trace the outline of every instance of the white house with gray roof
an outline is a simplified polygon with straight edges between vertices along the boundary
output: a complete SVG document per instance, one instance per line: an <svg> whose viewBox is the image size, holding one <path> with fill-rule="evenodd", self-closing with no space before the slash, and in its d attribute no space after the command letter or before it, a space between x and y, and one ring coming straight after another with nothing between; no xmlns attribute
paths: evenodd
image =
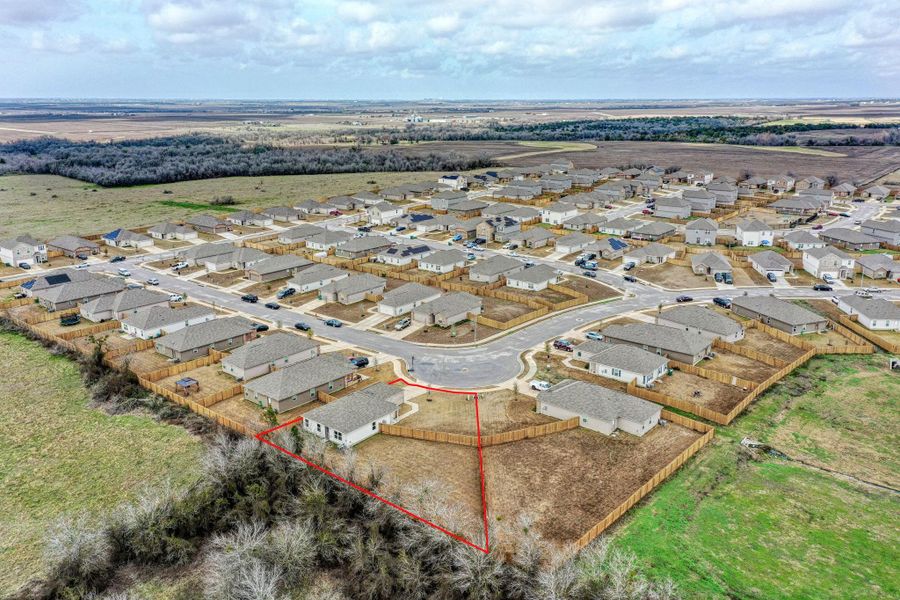
<svg viewBox="0 0 900 600"><path fill-rule="evenodd" d="M448 249L433 252L419 259L418 264L419 269L431 272L442 274L448 273L456 269L464 267L467 261L465 254L457 249Z"/></svg>
<svg viewBox="0 0 900 600"><path fill-rule="evenodd" d="M215 319L216 315L213 309L198 305L175 309L164 306L153 307L122 319L121 324L121 330L124 334L143 339L153 339L179 330L194 325Z"/></svg>
<svg viewBox="0 0 900 600"><path fill-rule="evenodd" d="M774 241L774 229L765 223L757 219L746 219L737 223L735 230L735 236L741 245L750 247L763 246L771 246Z"/></svg>
<svg viewBox="0 0 900 600"><path fill-rule="evenodd" d="M710 354L712 341L706 337L697 334L693 334L674 328L648 323L632 323L624 325L616 324L609 325L603 330L604 342L628 344L689 364L695 364Z"/></svg>
<svg viewBox="0 0 900 600"><path fill-rule="evenodd" d="M537 264L535 266L511 273L506 276L506 285L512 288L533 291L540 291L545 289L551 284L559 283L561 277L560 272L556 269L544 264Z"/></svg>
<svg viewBox="0 0 900 600"><path fill-rule="evenodd" d="M390 316L397 316L408 313L420 305L437 299L443 294L442 290L417 283L411 282L384 293L382 300L377 304L377 310L381 313Z"/></svg>
<svg viewBox="0 0 900 600"><path fill-rule="evenodd" d="M355 367L342 355L338 353L320 354L313 358L293 364L249 381L244 386L244 398L256 404L261 408L270 407L278 413L287 411L317 400L319 392L332 393L342 390L355 380Z"/></svg>
<svg viewBox="0 0 900 600"><path fill-rule="evenodd" d="M199 235L197 231L185 226L172 223L162 223L149 228L148 233L153 239L168 240L175 240L188 241L198 239Z"/></svg>
<svg viewBox="0 0 900 600"><path fill-rule="evenodd" d="M574 205L560 202L553 202L548 204L540 209L541 221L548 224L559 225L564 221L578 215L578 209Z"/></svg>
<svg viewBox="0 0 900 600"><path fill-rule="evenodd" d="M734 269L728 259L718 252L711 251L700 254L691 254L692 271L696 274L701 275L732 274Z"/></svg>
<svg viewBox="0 0 900 600"><path fill-rule="evenodd" d="M685 242L688 244L713 246L716 242L718 227L718 223L710 218L701 218L690 222L685 227Z"/></svg>
<svg viewBox="0 0 900 600"><path fill-rule="evenodd" d="M600 228L600 232L608 235L621 236L629 235L635 229L645 223L644 221L627 219L620 217L601 224Z"/></svg>
<svg viewBox="0 0 900 600"><path fill-rule="evenodd" d="M294 222L301 220L301 215L300 211L292 207L284 206L276 206L263 209L260 214L271 219L275 222L279 222L283 223Z"/></svg>
<svg viewBox="0 0 900 600"><path fill-rule="evenodd" d="M306 247L318 251L327 251L332 248L336 248L354 237L349 233L341 231L325 231L321 233L306 239Z"/></svg>
<svg viewBox="0 0 900 600"><path fill-rule="evenodd" d="M232 252L228 253L224 253L209 257L203 260L203 266L210 272L214 272L228 270L247 270L252 268L259 263L269 259L272 256L256 248L242 247L235 247L231 246Z"/></svg>
<svg viewBox="0 0 900 600"><path fill-rule="evenodd" d="M569 230L585 232L596 232L608 219L595 213L587 212L565 220L561 224L562 228Z"/></svg>
<svg viewBox="0 0 900 600"><path fill-rule="evenodd" d="M294 275L301 270L310 267L315 263L299 256L292 254L285 254L283 255L271 256L260 261L247 268L245 272L246 277L251 281L264 282L272 281L289 277Z"/></svg>
<svg viewBox="0 0 900 600"><path fill-rule="evenodd" d="M808 231L804 230L797 230L784 235L783 239L790 249L801 251L816 248L824 248L826 243Z"/></svg>
<svg viewBox="0 0 900 600"><path fill-rule="evenodd" d="M556 240L556 250L568 254L579 252L583 250L597 239L593 236L582 233L573 233L561 237Z"/></svg>
<svg viewBox="0 0 900 600"><path fill-rule="evenodd" d="M419 260L434 251L429 246L422 244L417 245L395 245L381 252L376 256L375 261L382 263L397 266L401 266L409 264L415 260Z"/></svg>
<svg viewBox="0 0 900 600"><path fill-rule="evenodd" d="M298 272L288 281L288 285L296 290L298 294L302 294L317 290L329 284L349 277L351 273L334 266L326 264L314 264Z"/></svg>
<svg viewBox="0 0 900 600"><path fill-rule="evenodd" d="M274 219L270 216L248 210L240 210L226 216L226 220L234 225L245 226L267 227L273 224Z"/></svg>
<svg viewBox="0 0 900 600"><path fill-rule="evenodd" d="M603 341L589 340L575 347L575 356L580 360L586 361L590 372L596 375L627 383L634 381L639 387L650 387L656 380L664 375L668 367L668 359L660 355L634 346L623 344L614 344Z"/></svg>
<svg viewBox="0 0 900 600"><path fill-rule="evenodd" d="M707 307L698 305L680 305L656 314L656 324L683 330L687 333L704 336L711 340L718 338L727 342L735 343L744 338L744 330L740 323L726 316Z"/></svg>
<svg viewBox="0 0 900 600"><path fill-rule="evenodd" d="M644 264L660 264L665 263L668 259L675 258L676 253L675 249L660 243L653 242L644 246L630 249L623 257L623 264L632 263L637 265Z"/></svg>
<svg viewBox="0 0 900 600"><path fill-rule="evenodd" d="M496 281L501 277L506 277L525 268L525 263L517 259L497 254L485 260L479 261L470 267L469 272L469 279L473 281L488 283L492 283Z"/></svg>
<svg viewBox="0 0 900 600"><path fill-rule="evenodd" d="M307 240L325 232L323 228L315 225L307 224L302 224L280 232L277 239L279 243L286 244L292 244Z"/></svg>
<svg viewBox="0 0 900 600"><path fill-rule="evenodd" d="M455 324L480 315L482 311L482 299L466 292L454 292L443 295L436 299L421 304L412 310L412 320L427 325L436 325L440 327L449 327Z"/></svg>
<svg viewBox="0 0 900 600"><path fill-rule="evenodd" d="M827 328L827 318L791 302L772 296L739 296L732 299L731 311L738 315L753 319L757 319L766 324L792 335L821 332Z"/></svg>
<svg viewBox="0 0 900 600"><path fill-rule="evenodd" d="M115 295L104 295L82 304L80 308L81 316L91 321L98 322L122 319L153 307L168 306L168 295L155 291L142 288L138 289L125 289Z"/></svg>
<svg viewBox="0 0 900 600"><path fill-rule="evenodd" d="M11 238L0 240L0 264L17 266L21 263L25 263L32 266L37 263L47 262L47 245L26 234Z"/></svg>
<svg viewBox="0 0 900 600"><path fill-rule="evenodd" d="M858 323L871 330L894 331L900 331L900 308L892 302L879 298L866 298L850 294L839 297L838 308L849 315L858 315Z"/></svg>
<svg viewBox="0 0 900 600"><path fill-rule="evenodd" d="M238 380L248 380L265 375L275 370L286 367L299 362L311 359L319 354L319 343L303 336L282 332L277 332L261 337L247 343L233 351L221 361L223 371Z"/></svg>
<svg viewBox="0 0 900 600"><path fill-rule="evenodd" d="M366 208L366 212L369 223L373 225L387 225L391 224L393 220L402 216L406 213L406 209L401 206L397 206L384 201Z"/></svg>
<svg viewBox="0 0 900 600"><path fill-rule="evenodd" d="M303 429L308 432L342 447L350 447L378 433L380 424L393 424L398 420L400 408L404 401L403 388L379 382L354 392L308 412L303 415Z"/></svg>
<svg viewBox="0 0 900 600"><path fill-rule="evenodd" d="M101 239L106 245L121 248L146 248L154 245L153 239L147 235L120 228L102 235Z"/></svg>
<svg viewBox="0 0 900 600"><path fill-rule="evenodd" d="M339 245L335 249L335 255L339 257L352 259L364 257L379 253L395 245L391 240L384 236L378 235L367 235L362 237L355 237Z"/></svg>
<svg viewBox="0 0 900 600"><path fill-rule="evenodd" d="M536 404L536 412L563 420L578 416L580 426L610 436L618 429L630 434L641 437L656 426L659 421L661 410L660 406L633 396L605 387L578 380L566 379L556 384L549 389L538 394Z"/></svg>
<svg viewBox="0 0 900 600"><path fill-rule="evenodd" d="M212 243L203 243L205 244L196 245L176 252L176 257L192 266L201 266L208 260L219 256L226 255L230 256L236 248L232 243L222 243L218 244Z"/></svg>
<svg viewBox="0 0 900 600"><path fill-rule="evenodd" d="M323 286L319 289L319 299L328 302L336 302L346 305L354 304L365 300L367 295L381 295L386 287L386 279L369 274L353 274L348 277L336 280Z"/></svg>
<svg viewBox="0 0 900 600"><path fill-rule="evenodd" d="M691 204L687 200L676 197L668 197L658 199L655 204L654 215L660 218L679 219L685 219L691 215Z"/></svg>
<svg viewBox="0 0 900 600"><path fill-rule="evenodd" d="M776 277L781 278L788 274L793 273L795 264L780 254L771 250L766 250L752 254L748 257L748 261L752 268L761 274L767 276L771 273Z"/></svg>

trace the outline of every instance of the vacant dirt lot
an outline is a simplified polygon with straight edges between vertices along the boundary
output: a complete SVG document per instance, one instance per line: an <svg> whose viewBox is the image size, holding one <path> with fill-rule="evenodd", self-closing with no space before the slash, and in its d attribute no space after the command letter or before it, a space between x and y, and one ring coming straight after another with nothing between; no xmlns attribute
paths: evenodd
<svg viewBox="0 0 900 600"><path fill-rule="evenodd" d="M653 389L658 392L677 398L691 401L699 405L722 414L727 414L749 392L734 386L727 385L695 375L674 370L672 375L664 377L656 382ZM693 395L699 391L700 395Z"/></svg>
<svg viewBox="0 0 900 600"><path fill-rule="evenodd" d="M730 374L745 379L752 381L761 382L768 378L778 370L765 364L742 356L718 349L716 349L716 358L703 360L698 366Z"/></svg>
<svg viewBox="0 0 900 600"><path fill-rule="evenodd" d="M613 438L581 428L533 439L485 448L484 455L488 508L492 518L510 522L520 513L531 514L536 520L536 526L545 539L561 544L572 542L582 535L701 435L697 432L673 424L655 428L641 439L622 433Z"/></svg>
<svg viewBox="0 0 900 600"><path fill-rule="evenodd" d="M344 305L336 302L332 303L327 303L315 309L316 314L325 316L327 318L331 317L352 323L358 322L370 316L369 310L377 305L373 302L365 300L351 305Z"/></svg>
<svg viewBox="0 0 900 600"><path fill-rule="evenodd" d="M673 289L714 288L716 283L705 281L694 274L690 268L665 263L660 265L640 265L630 273L638 278L658 285L664 288Z"/></svg>
<svg viewBox="0 0 900 600"><path fill-rule="evenodd" d="M746 329L744 339L738 342L737 345L747 347L777 358L790 362L798 358L806 351L786 342L781 341L757 329Z"/></svg>
<svg viewBox="0 0 900 600"><path fill-rule="evenodd" d="M127 364L130 369L138 374L144 373L169 366L168 359L151 348L150 349L125 355L111 360L117 367L122 367Z"/></svg>
<svg viewBox="0 0 900 600"><path fill-rule="evenodd" d="M418 343L425 343L451 345L469 343L484 339L501 331L485 325L477 325L477 340L476 336L476 327L470 320L452 327L444 328L433 326L425 326L402 339ZM454 329L456 335L453 337Z"/></svg>
<svg viewBox="0 0 900 600"><path fill-rule="evenodd" d="M475 407L473 397L469 395L465 395L431 392L412 399L419 407L419 411L401 422L404 426L437 431L470 435L476 435ZM511 390L503 390L479 395L479 412L482 435L489 435L555 421L553 418L534 412L535 400L521 394L517 400Z"/></svg>
<svg viewBox="0 0 900 600"><path fill-rule="evenodd" d="M533 310L524 304L488 297L482 297L483 302L482 306L483 310L482 314L487 318L503 322L514 319Z"/></svg>
<svg viewBox="0 0 900 600"><path fill-rule="evenodd" d="M281 289L286 287L290 277L288 277L266 282L258 282L243 288L240 291L244 294L248 293L257 295L261 298L267 298L276 294ZM282 302L286 302L287 298L280 301Z"/></svg>
<svg viewBox="0 0 900 600"><path fill-rule="evenodd" d="M235 270L226 270L228 271L211 272L197 278L196 281L210 284L221 287L229 287L238 283L243 280L243 271Z"/></svg>
<svg viewBox="0 0 900 600"><path fill-rule="evenodd" d="M560 285L584 294L588 296L589 302L593 302L621 296L617 290L603 284L580 277L571 277L564 281Z"/></svg>

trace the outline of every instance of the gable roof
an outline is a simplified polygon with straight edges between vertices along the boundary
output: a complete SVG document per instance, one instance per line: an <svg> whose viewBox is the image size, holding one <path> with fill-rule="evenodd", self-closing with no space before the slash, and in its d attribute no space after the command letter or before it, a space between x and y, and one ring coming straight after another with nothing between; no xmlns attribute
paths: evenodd
<svg viewBox="0 0 900 600"><path fill-rule="evenodd" d="M792 262L780 254L771 250L766 250L748 255L748 260L765 269L788 269L794 266Z"/></svg>
<svg viewBox="0 0 900 600"><path fill-rule="evenodd" d="M660 243L653 242L641 247L635 248L628 253L628 256L633 256L642 257L646 256L657 257L665 257L675 253L675 249Z"/></svg>
<svg viewBox="0 0 900 600"><path fill-rule="evenodd" d="M288 254L271 257L261 260L252 266L249 270L262 275L269 274L291 269L296 269L313 264L312 262L297 255Z"/></svg>
<svg viewBox="0 0 900 600"><path fill-rule="evenodd" d="M82 307L85 312L92 313L109 311L118 312L123 312L168 301L168 295L163 293L143 288L137 289L125 289L116 294L103 296L90 301Z"/></svg>
<svg viewBox="0 0 900 600"><path fill-rule="evenodd" d="M867 228L871 228L877 231L881 231L893 233L900 233L900 220L892 219L884 221L879 221L870 219L863 222L861 227Z"/></svg>
<svg viewBox="0 0 900 600"><path fill-rule="evenodd" d="M820 233L820 237L832 238L841 242L853 244L859 244L880 243L880 240L874 237L853 229L838 227L824 230Z"/></svg>
<svg viewBox="0 0 900 600"><path fill-rule="evenodd" d="M111 294L121 291L125 286L124 282L118 278L97 276L87 279L58 285L32 292L35 297L54 303L70 302L105 294Z"/></svg>
<svg viewBox="0 0 900 600"><path fill-rule="evenodd" d="M597 352L588 358L588 362L592 364L599 364L643 375L654 373L657 369L668 366L668 359L662 356L628 344L608 344L608 347Z"/></svg>
<svg viewBox="0 0 900 600"><path fill-rule="evenodd" d="M247 369L274 362L317 347L320 344L306 337L284 332L276 332L269 335L255 339L236 349L223 359L222 363L230 365L236 368Z"/></svg>
<svg viewBox="0 0 900 600"><path fill-rule="evenodd" d="M512 273L507 276L507 281L519 281L527 283L538 284L556 279L559 275L558 270L544 264L538 264L534 266Z"/></svg>
<svg viewBox="0 0 900 600"><path fill-rule="evenodd" d="M715 232L718 231L718 223L710 218L701 218L690 222L686 226L687 230L711 231Z"/></svg>
<svg viewBox="0 0 900 600"><path fill-rule="evenodd" d="M399 307L433 298L442 294L441 290L420 284L415 282L411 282L384 293L382 299L379 304L383 304L386 306Z"/></svg>
<svg viewBox="0 0 900 600"><path fill-rule="evenodd" d="M80 237L71 235L64 235L51 239L46 245L64 249L68 251L74 251L86 247L95 249L100 247L98 244Z"/></svg>
<svg viewBox="0 0 900 600"><path fill-rule="evenodd" d="M858 313L870 319L895 320L900 320L900 307L889 301L879 298L866 298L853 295L849 295L841 297L841 302L849 306Z"/></svg>
<svg viewBox="0 0 900 600"><path fill-rule="evenodd" d="M432 314L437 317L444 316L451 317L466 312L470 312L479 308L482 306L482 299L466 292L453 292L442 296L434 300L425 303L419 306L416 311Z"/></svg>
<svg viewBox="0 0 900 600"><path fill-rule="evenodd" d="M700 254L692 254L691 257L692 268L700 265L711 268L714 271L727 271L729 272L733 270L731 263L720 253L714 251L711 251Z"/></svg>
<svg viewBox="0 0 900 600"><path fill-rule="evenodd" d="M220 318L186 327L157 339L157 344L177 352L181 352L210 345L223 340L242 336L254 330L254 324L244 317L236 316L234 317Z"/></svg>
<svg viewBox="0 0 900 600"><path fill-rule="evenodd" d="M740 323L729 317L704 306L694 305L684 305L671 308L660 313L659 318L682 325L706 331L725 337L740 333L743 329Z"/></svg>
<svg viewBox="0 0 900 600"><path fill-rule="evenodd" d="M732 299L732 305L752 311L791 325L800 325L825 321L826 318L791 302L786 301L773 296L739 296Z"/></svg>
<svg viewBox="0 0 900 600"><path fill-rule="evenodd" d="M321 288L322 292L354 294L361 292L365 292L379 287L383 287L386 283L386 279L365 273L360 274L352 274L348 277L333 281L327 284Z"/></svg>
<svg viewBox="0 0 900 600"><path fill-rule="evenodd" d="M705 351L711 345L708 340L696 334L692 335L677 329L649 323L633 323L624 325L618 324L611 324L601 331L608 338L613 338L609 341L621 340L650 347L687 354L693 356Z"/></svg>
<svg viewBox="0 0 900 600"><path fill-rule="evenodd" d="M661 411L660 406L636 397L602 386L592 384L578 380L566 379L556 384L549 389L538 394L538 402L555 406L576 414L609 422L616 422L620 417L638 423L646 421Z"/></svg>
<svg viewBox="0 0 900 600"><path fill-rule="evenodd" d="M304 418L323 425L333 430L346 434L377 421L395 412L403 401L403 391L398 387L379 382L374 384L305 413Z"/></svg>
<svg viewBox="0 0 900 600"><path fill-rule="evenodd" d="M295 274L288 283L301 287L305 285L339 277L349 277L349 272L328 264L315 264Z"/></svg>
<svg viewBox="0 0 900 600"><path fill-rule="evenodd" d="M477 262L470 268L469 272L479 275L489 276L500 275L518 269L524 268L524 262L517 260L513 258L497 254L485 260Z"/></svg>
<svg viewBox="0 0 900 600"><path fill-rule="evenodd" d="M758 219L744 219L737 224L737 228L744 232L755 232L772 231L772 227Z"/></svg>
<svg viewBox="0 0 900 600"><path fill-rule="evenodd" d="M807 249L802 252L817 259L821 259L830 255L835 256L841 260L850 260L852 257L846 253L832 246L826 246L822 247L819 247Z"/></svg>
<svg viewBox="0 0 900 600"><path fill-rule="evenodd" d="M427 255L419 260L420 263L431 264L439 266L447 266L456 264L461 262L465 263L467 259L464 253L456 249L448 249L444 250L439 250Z"/></svg>
<svg viewBox="0 0 900 600"><path fill-rule="evenodd" d="M784 239L789 242L796 244L826 244L824 242L814 235L805 230L797 230L784 235Z"/></svg>
<svg viewBox="0 0 900 600"><path fill-rule="evenodd" d="M305 361L299 362L250 381L245 384L245 389L278 401L303 393L318 387L343 378L354 372L354 368L345 357L336 353L329 353L320 355Z"/></svg>
<svg viewBox="0 0 900 600"><path fill-rule="evenodd" d="M278 236L286 239L297 240L309 239L326 231L321 227L309 224L302 224L280 232L279 231Z"/></svg>
<svg viewBox="0 0 900 600"><path fill-rule="evenodd" d="M161 328L175 323L182 322L208 315L216 315L213 309L198 305L175 309L165 306L153 307L123 319L122 323L141 330L148 330Z"/></svg>

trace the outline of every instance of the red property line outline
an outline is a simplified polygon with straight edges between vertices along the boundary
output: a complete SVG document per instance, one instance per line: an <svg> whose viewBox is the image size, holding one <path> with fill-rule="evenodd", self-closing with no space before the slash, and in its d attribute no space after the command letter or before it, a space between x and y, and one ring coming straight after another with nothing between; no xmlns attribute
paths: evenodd
<svg viewBox="0 0 900 600"><path fill-rule="evenodd" d="M485 491L485 482L480 424L479 405L479 397L477 392L466 392L426 386L409 382L402 378L398 378L388 383L392 385L401 382L406 385L432 391L463 395L473 395L475 400L475 409L478 455L485 545L482 547L465 538L410 511L368 489L361 486L297 454L291 452L268 439L269 435L278 430L292 425L303 420L302 416L259 433L255 437L260 441L349 486L396 509L406 515L431 527L475 549L488 554L490 550L489 540L487 506Z"/></svg>

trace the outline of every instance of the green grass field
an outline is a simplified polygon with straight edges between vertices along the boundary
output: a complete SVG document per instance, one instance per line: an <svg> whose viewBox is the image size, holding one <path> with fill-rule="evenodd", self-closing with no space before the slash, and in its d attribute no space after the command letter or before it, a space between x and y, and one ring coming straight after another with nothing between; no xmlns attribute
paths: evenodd
<svg viewBox="0 0 900 600"><path fill-rule="evenodd" d="M433 172L403 172L399 173L368 173L222 178L153 185L112 188L106 188L68 178L49 175L13 175L0 177L0 238L25 233L42 238L68 233L102 233L118 227L149 226L165 220L178 219L200 212L225 213L243 209L296 203L306 199L356 193L362 190L437 179L440 174ZM216 196L233 196L239 203L235 206L213 206L208 203Z"/></svg>
<svg viewBox="0 0 900 600"><path fill-rule="evenodd" d="M101 514L121 502L136 497L144 488L167 480L176 486L187 484L197 476L202 443L178 427L161 424L148 417L131 415L113 416L87 406L88 395L74 362L65 357L54 357L40 345L15 334L0 333L0 361L5 366L0 381L0 596L4 596L33 576L40 574L44 532L60 515L74 515L84 510L91 514Z"/></svg>
<svg viewBox="0 0 900 600"><path fill-rule="evenodd" d="M900 561L900 501L896 494L796 462L769 457L754 461L741 451L740 440L745 436L769 443L792 457L869 481L884 482L897 488L898 406L900 378L886 370L886 355L818 357L761 398L749 412L729 426L718 428L715 442L662 486L645 503L634 509L612 533L614 545L634 551L654 576L674 578L686 598L886 598L900 595L896 566Z"/></svg>

